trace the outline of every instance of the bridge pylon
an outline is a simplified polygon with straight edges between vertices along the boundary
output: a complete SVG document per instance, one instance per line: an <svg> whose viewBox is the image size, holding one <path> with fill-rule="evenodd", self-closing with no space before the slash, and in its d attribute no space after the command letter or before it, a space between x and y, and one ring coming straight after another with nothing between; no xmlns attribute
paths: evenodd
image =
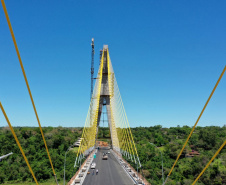
<svg viewBox="0 0 226 185"><path fill-rule="evenodd" d="M102 77L100 91L99 108L98 112L97 125L96 135L95 140L97 140L98 130L100 123L101 116L103 112L103 107L105 104L107 112L108 124L110 131L111 138L112 144L113 149L120 153L120 149L119 144L118 137L116 129L114 117L111 102L112 104L111 99L112 99L114 95L113 90L114 92L114 86L112 82L112 76L114 76L114 73L110 66L110 58L108 52L108 46L106 45L104 45L102 54L103 70L99 69L99 73L101 70L102 74Z"/></svg>
<svg viewBox="0 0 226 185"><path fill-rule="evenodd" d="M104 45L103 48L100 63L95 85L90 104L85 124L82 135L82 138L77 155L76 162L78 158L81 159L81 156L88 155L96 146L97 137L98 133L98 129L100 124L103 106L106 106L108 122L111 137L112 147L114 151L118 153L119 156L124 155L129 158L140 166L140 163L136 147L134 142L133 137L125 111L124 107L113 69L109 54L109 50L108 45Z"/></svg>

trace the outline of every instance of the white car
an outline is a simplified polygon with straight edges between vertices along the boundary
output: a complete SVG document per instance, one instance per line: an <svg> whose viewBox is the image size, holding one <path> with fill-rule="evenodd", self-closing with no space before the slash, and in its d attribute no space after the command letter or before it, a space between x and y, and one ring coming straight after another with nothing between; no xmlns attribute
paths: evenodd
<svg viewBox="0 0 226 185"><path fill-rule="evenodd" d="M108 154L110 154L110 151L108 151Z"/></svg>
<svg viewBox="0 0 226 185"><path fill-rule="evenodd" d="M96 165L96 163L92 163L91 165L91 169L95 169Z"/></svg>

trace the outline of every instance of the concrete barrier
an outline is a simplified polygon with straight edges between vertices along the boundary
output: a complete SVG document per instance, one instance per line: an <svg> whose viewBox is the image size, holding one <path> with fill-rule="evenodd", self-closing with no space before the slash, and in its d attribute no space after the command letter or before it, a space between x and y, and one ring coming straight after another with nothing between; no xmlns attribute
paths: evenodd
<svg viewBox="0 0 226 185"><path fill-rule="evenodd" d="M127 168L125 169L129 172L131 172L131 168Z"/></svg>
<svg viewBox="0 0 226 185"><path fill-rule="evenodd" d="M112 153L115 157L124 170L127 174L132 180L135 184L144 184L144 183L136 174L136 171L135 170L130 168L128 163L123 159L122 160L122 156L118 154L115 153L115 151L111 150ZM147 183L145 183L145 184L149 184Z"/></svg>
<svg viewBox="0 0 226 185"><path fill-rule="evenodd" d="M84 173L80 173L79 176L79 177L83 177L84 175Z"/></svg>
<svg viewBox="0 0 226 185"><path fill-rule="evenodd" d="M72 178L68 183L67 185L82 185L85 178L87 174L91 163L92 163L93 159L93 151L82 165L81 167Z"/></svg>
<svg viewBox="0 0 226 185"><path fill-rule="evenodd" d="M74 183L80 183L81 179L80 178L76 178L74 181Z"/></svg>
<svg viewBox="0 0 226 185"><path fill-rule="evenodd" d="M86 170L86 168L82 168L82 172L85 172Z"/></svg>

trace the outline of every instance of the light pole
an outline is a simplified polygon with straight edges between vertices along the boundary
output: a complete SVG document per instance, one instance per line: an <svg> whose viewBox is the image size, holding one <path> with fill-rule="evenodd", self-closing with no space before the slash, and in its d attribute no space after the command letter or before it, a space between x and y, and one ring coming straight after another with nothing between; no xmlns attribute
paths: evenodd
<svg viewBox="0 0 226 185"><path fill-rule="evenodd" d="M138 161L135 161L135 162L137 165L137 177L139 181L138 167ZM137 183L138 185L138 180Z"/></svg>
<svg viewBox="0 0 226 185"><path fill-rule="evenodd" d="M161 150L154 144L149 142L147 142L154 146L159 150L161 154L162 164L162 175L163 185L164 183L164 178L163 165L163 159Z"/></svg>
<svg viewBox="0 0 226 185"><path fill-rule="evenodd" d="M13 152L10 153L5 155L4 155L0 157L0 161L4 158L5 158L13 154Z"/></svg>
<svg viewBox="0 0 226 185"><path fill-rule="evenodd" d="M66 155L70 148L74 146L75 145L71 145L67 150L65 153L65 157L64 166L64 185L65 185L65 173L66 159Z"/></svg>

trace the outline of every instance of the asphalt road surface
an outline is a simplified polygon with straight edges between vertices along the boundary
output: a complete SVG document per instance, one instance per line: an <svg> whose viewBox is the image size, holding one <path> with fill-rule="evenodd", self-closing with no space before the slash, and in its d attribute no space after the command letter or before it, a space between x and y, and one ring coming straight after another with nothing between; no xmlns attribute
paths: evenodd
<svg viewBox="0 0 226 185"><path fill-rule="evenodd" d="M103 149L99 149L98 154L97 152L96 158L93 162L97 163L96 164L95 172L93 176L93 169L89 169L90 174L87 174L87 175L83 183L85 185L134 185L134 183L126 173L122 167L121 167L116 159L113 154L108 154L108 160L102 160L103 152L105 153L109 151L105 148L101 148ZM98 169L98 175L96 175L96 169Z"/></svg>

